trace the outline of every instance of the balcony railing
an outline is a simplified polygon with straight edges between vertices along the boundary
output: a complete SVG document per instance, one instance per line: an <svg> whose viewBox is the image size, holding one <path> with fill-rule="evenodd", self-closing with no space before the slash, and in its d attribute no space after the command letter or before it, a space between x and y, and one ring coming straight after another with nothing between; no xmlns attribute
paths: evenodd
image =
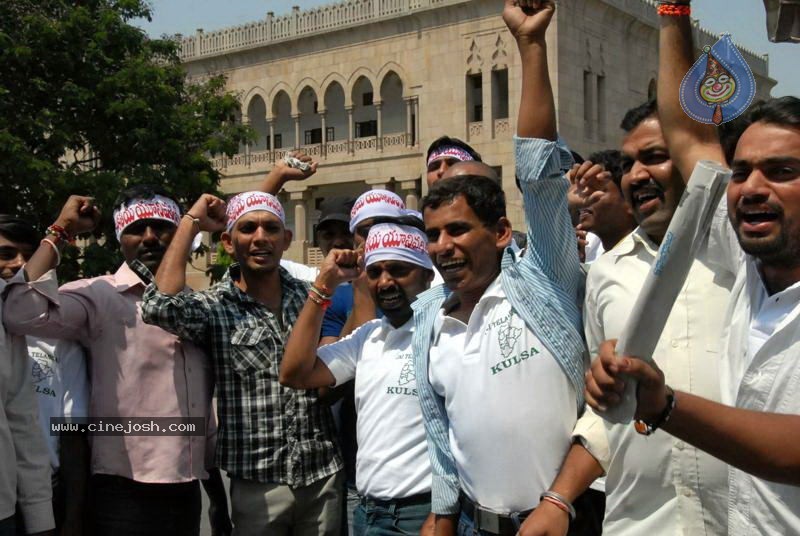
<svg viewBox="0 0 800 536"><path fill-rule="evenodd" d="M338 140L325 143L301 146L300 149L316 160L323 161L329 160L338 161L356 156L362 157L370 153L378 153L379 151L391 154L415 150L419 148L409 146L410 135L406 133L391 133L381 137L381 144L379 145L377 136L356 138L351 141L347 140ZM214 159L213 164L216 169L226 170L230 167L245 167L269 165L284 158L292 149L281 148L273 151L267 150L245 152L237 154L230 158L220 157Z"/></svg>

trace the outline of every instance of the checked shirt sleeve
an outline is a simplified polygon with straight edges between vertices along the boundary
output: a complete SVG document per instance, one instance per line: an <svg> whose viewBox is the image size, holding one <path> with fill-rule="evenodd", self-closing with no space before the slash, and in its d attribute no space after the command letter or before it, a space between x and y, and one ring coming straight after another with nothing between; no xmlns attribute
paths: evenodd
<svg viewBox="0 0 800 536"><path fill-rule="evenodd" d="M560 138L556 141L514 137L515 146L517 174L522 189L528 236L527 250L521 262L525 264L534 263L545 275L565 292L577 300L582 278L578 256L575 232L572 226L567 207L567 196L568 182L565 175L574 162L571 154Z"/></svg>
<svg viewBox="0 0 800 536"><path fill-rule="evenodd" d="M210 305L203 292L182 292L176 295L168 295L160 292L152 282L147 287L143 295L142 310L142 318L144 322L157 326L184 339L197 343L202 343L206 335L206 328L210 318Z"/></svg>

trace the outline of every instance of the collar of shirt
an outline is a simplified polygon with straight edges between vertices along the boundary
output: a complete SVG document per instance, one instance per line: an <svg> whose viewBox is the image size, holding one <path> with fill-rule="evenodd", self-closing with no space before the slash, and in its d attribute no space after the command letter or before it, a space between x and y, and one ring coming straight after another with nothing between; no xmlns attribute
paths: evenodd
<svg viewBox="0 0 800 536"><path fill-rule="evenodd" d="M638 247L643 247L654 257L656 256L659 248L644 231L641 227L638 227L623 239L613 248L605 253L611 256L619 257L629 255L635 252Z"/></svg>
<svg viewBox="0 0 800 536"><path fill-rule="evenodd" d="M406 323L398 327L394 327L385 316L380 319L380 324L379 329L374 330L370 336L370 339L374 341L379 340L386 340L391 335L395 336L404 332L413 333L414 331L414 320L412 315Z"/></svg>
<svg viewBox="0 0 800 536"><path fill-rule="evenodd" d="M250 296L235 284L241 277L241 269L239 263L233 263L223 276L220 282L221 291L229 298L242 302L251 302L263 306L262 304ZM284 293L284 302L287 296L307 292L310 283L294 278L286 269L280 266L279 270L281 286Z"/></svg>
<svg viewBox="0 0 800 536"><path fill-rule="evenodd" d="M138 286L143 290L153 279L153 275L147 267L137 259L135 259L129 263L125 261L114 274L114 278L116 285L117 291L121 293Z"/></svg>

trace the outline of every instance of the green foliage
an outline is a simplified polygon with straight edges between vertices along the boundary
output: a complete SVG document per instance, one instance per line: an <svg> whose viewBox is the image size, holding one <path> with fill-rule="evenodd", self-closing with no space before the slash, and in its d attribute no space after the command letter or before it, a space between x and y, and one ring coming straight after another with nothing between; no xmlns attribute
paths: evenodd
<svg viewBox="0 0 800 536"><path fill-rule="evenodd" d="M93 195L103 212L103 221L96 234L98 240L81 252L71 251L65 256L60 275L63 279L100 274L115 269L119 261L111 217L115 197L127 184L159 183L187 206L203 192L215 192L221 176L212 166L208 156L236 154L240 144L253 139L253 131L236 120L240 105L237 95L225 91L225 79L216 76L202 83L190 82L179 62L177 42L166 39L152 39L128 22L134 18L150 18L150 7L144 0L3 0L0 4L0 187L0 213L16 214L36 222L41 230L51 223L69 194Z"/></svg>
<svg viewBox="0 0 800 536"><path fill-rule="evenodd" d="M220 281L228 269L234 262L234 260L225 250L222 243L218 243L216 251L216 262L206 270L206 275L210 276L212 284Z"/></svg>

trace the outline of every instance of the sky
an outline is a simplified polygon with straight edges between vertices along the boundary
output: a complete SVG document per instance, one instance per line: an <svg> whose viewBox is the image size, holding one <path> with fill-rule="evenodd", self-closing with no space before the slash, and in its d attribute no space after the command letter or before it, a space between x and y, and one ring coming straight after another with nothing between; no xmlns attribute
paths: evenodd
<svg viewBox="0 0 800 536"><path fill-rule="evenodd" d="M762 0L693 0L693 18L699 19L701 25L715 33L729 32L736 43L756 52L770 54L770 76L778 81L772 92L773 96L800 95L800 44L772 43L768 41L765 20L766 16ZM226 2L222 0L150 0L153 10L153 20L136 22L152 36L157 37L179 33L190 35L198 28L210 31L254 21L264 17L271 11L278 15L289 13L293 4L305 9L332 2L325 0L235 0Z"/></svg>

